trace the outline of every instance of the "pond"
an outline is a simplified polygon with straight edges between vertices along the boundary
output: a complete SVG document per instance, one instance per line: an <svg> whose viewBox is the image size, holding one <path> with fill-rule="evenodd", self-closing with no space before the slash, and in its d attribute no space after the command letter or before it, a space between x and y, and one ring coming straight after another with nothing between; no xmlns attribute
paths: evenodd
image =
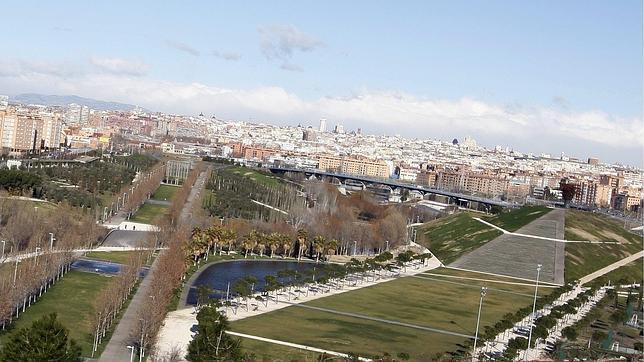
<svg viewBox="0 0 644 362"><path fill-rule="evenodd" d="M94 260L84 259L78 259L71 264L71 268L77 270L85 272L89 272L108 275L116 275L120 273L123 266L120 264L111 262ZM148 273L148 268L145 267L141 269L139 276L143 277Z"/></svg>
<svg viewBox="0 0 644 362"><path fill-rule="evenodd" d="M232 286L234 282L243 277L248 276L254 276L259 281L255 287L255 291L261 291L264 287L264 280L265 276L270 275L276 276L280 270L289 269L293 269L299 272L312 271L320 271L324 268L324 264L318 264L310 262L285 261L277 260L237 260L234 261L212 264L206 267L203 271L193 282L188 293L186 304L196 306L197 298L197 286L205 284L213 288L214 293L211 297L220 299L225 297L228 283Z"/></svg>

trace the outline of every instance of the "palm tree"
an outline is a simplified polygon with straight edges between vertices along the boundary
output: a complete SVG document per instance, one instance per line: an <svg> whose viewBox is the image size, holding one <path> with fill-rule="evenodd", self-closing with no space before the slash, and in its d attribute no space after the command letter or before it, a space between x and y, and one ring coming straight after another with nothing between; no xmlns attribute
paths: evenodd
<svg viewBox="0 0 644 362"><path fill-rule="evenodd" d="M258 234L256 230L252 230L245 238L243 242L243 245L245 253L244 257L247 258L249 250L252 252L252 251L255 247L257 245L258 239Z"/></svg>
<svg viewBox="0 0 644 362"><path fill-rule="evenodd" d="M323 253L326 247L326 240L323 236L319 235L313 239L314 247L316 254L316 263L319 262L320 254Z"/></svg>
<svg viewBox="0 0 644 362"><path fill-rule="evenodd" d="M290 236L286 234L280 234L280 238L279 238L284 254L285 258L286 257L290 256L290 251L292 247L293 243L293 242Z"/></svg>
<svg viewBox="0 0 644 362"><path fill-rule="evenodd" d="M221 239L221 235L223 230L220 225L213 225L206 230L206 234L208 235L208 248L209 252L210 250L214 245L213 252L213 256L214 254L215 256L217 247Z"/></svg>
<svg viewBox="0 0 644 362"><path fill-rule="evenodd" d="M305 247L307 242L308 236L308 232L304 229L298 229L297 234L297 240L299 245L298 250L298 254L297 259L300 261L303 248L303 246Z"/></svg>
<svg viewBox="0 0 644 362"><path fill-rule="evenodd" d="M232 244L236 239L237 238L236 234L234 230L226 229L225 228L222 232L221 237L222 244L227 244L228 246L228 255L232 249Z"/></svg>
<svg viewBox="0 0 644 362"><path fill-rule="evenodd" d="M325 243L325 248L323 252L326 259L326 256L330 255L330 252L334 252L335 255L335 250L336 250L339 244L339 241L336 239L331 239Z"/></svg>
<svg viewBox="0 0 644 362"><path fill-rule="evenodd" d="M259 249L260 257L263 257L263 254L266 248L266 245L268 241L268 236L265 234L261 232L257 234L257 240L256 240L258 251Z"/></svg>
<svg viewBox="0 0 644 362"><path fill-rule="evenodd" d="M274 232L267 236L267 240L268 246L270 250L270 257L272 258L275 251L279 246L280 242L280 234Z"/></svg>

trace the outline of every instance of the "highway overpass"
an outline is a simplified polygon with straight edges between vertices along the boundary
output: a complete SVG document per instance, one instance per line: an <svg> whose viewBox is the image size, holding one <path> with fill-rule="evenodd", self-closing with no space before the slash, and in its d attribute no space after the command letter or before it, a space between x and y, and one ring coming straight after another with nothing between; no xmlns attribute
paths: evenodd
<svg viewBox="0 0 644 362"><path fill-rule="evenodd" d="M396 189L406 189L410 191L417 191L424 195L429 194L444 196L448 198L449 203L467 207L471 207L473 202L484 206L495 206L507 208L518 207L519 205L499 200L495 200L476 196L457 193L439 189L398 182L394 180L386 179L375 179L363 176L352 175L330 172L314 169L301 169L285 167L267 167L271 172L276 174L293 173L298 173L303 174L307 177L315 177L319 179L336 179L344 185L348 179L353 183L357 182L362 184L366 187L372 185L379 185L388 186L392 191Z"/></svg>

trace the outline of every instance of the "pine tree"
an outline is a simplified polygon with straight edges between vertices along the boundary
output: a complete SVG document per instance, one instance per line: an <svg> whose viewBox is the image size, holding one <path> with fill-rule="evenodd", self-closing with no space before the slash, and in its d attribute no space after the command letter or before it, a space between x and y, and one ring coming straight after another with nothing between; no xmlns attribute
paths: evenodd
<svg viewBox="0 0 644 362"><path fill-rule="evenodd" d="M8 362L31 361L49 361L72 362L81 361L81 350L74 340L69 338L68 331L56 318L56 314L51 314L35 321L30 327L23 328L13 334L0 353L0 360Z"/></svg>
<svg viewBox="0 0 644 362"><path fill-rule="evenodd" d="M196 335L189 345L187 359L194 362L209 361L243 361L243 356L239 339L234 338L224 332L229 328L228 319L217 310L217 305L208 305L201 308L197 316L198 326L198 331Z"/></svg>

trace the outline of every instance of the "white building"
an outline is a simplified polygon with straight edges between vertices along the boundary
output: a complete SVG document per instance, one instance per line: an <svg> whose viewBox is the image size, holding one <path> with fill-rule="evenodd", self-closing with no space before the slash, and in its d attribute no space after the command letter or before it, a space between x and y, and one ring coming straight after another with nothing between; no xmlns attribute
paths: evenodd
<svg viewBox="0 0 644 362"><path fill-rule="evenodd" d="M327 128L326 121L326 119L322 118L324 119L320 119L319 130L321 132L326 132Z"/></svg>

